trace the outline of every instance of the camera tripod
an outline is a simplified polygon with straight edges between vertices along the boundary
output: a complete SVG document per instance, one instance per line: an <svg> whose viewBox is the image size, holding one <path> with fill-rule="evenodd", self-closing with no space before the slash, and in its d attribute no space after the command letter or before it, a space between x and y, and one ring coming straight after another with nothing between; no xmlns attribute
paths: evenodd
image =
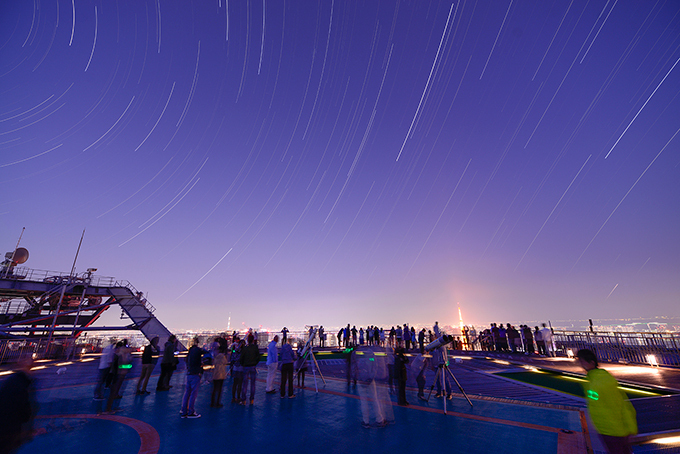
<svg viewBox="0 0 680 454"><path fill-rule="evenodd" d="M438 382L438 380L442 380L443 388L444 393L451 387L447 382L447 374L452 378L467 401L472 408L473 405L462 387L454 375L449 368L447 360L444 363L438 366L436 371L435 378L430 390L427 400L429 402L432 392L435 386ZM447 414L447 399L445 396L444 403L444 414Z"/></svg>

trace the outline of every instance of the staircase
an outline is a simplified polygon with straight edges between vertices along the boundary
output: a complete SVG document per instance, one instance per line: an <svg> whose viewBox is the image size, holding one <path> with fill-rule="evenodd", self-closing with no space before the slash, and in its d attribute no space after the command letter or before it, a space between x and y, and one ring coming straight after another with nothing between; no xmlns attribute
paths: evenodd
<svg viewBox="0 0 680 454"><path fill-rule="evenodd" d="M172 334L153 314L145 299L138 296L128 287L109 287L108 291L125 313L134 322L134 327L142 332L149 341L155 337L159 338L158 344L161 348ZM179 343L179 350L186 349Z"/></svg>
<svg viewBox="0 0 680 454"><path fill-rule="evenodd" d="M94 276L88 272L81 275L71 276L56 272L27 269L22 268L9 275L0 276L0 337L10 337L14 339L21 337L34 339L47 338L50 333L61 339L71 337L71 331L74 338L87 331L128 330L140 330L148 340L158 337L161 349L172 333L154 316L155 308L127 281L117 281L113 278ZM104 311L115 304L119 305L133 323L125 326L117 326L95 327L91 326ZM185 347L179 344L178 349L184 351Z"/></svg>

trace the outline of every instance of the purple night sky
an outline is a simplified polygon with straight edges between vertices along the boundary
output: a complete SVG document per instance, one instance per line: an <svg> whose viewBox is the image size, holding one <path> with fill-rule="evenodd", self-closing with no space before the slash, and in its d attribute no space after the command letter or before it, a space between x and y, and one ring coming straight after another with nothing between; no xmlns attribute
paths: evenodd
<svg viewBox="0 0 680 454"><path fill-rule="evenodd" d="M676 1L366 1L128 1L4 1L0 7L0 161L2 253L12 250L24 226L22 244L32 253L26 267L69 272L82 231L86 231L76 271L96 266L99 275L126 279L147 295L161 321L171 328L219 328L254 326L426 323L457 324L457 302L467 323L679 315L680 291L680 4Z"/></svg>

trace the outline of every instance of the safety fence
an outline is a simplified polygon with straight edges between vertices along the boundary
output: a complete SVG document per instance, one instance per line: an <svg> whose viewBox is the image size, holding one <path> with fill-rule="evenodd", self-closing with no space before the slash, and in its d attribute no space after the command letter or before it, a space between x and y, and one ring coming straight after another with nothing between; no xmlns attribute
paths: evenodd
<svg viewBox="0 0 680 454"><path fill-rule="evenodd" d="M600 332L578 331L563 331L555 330L553 340L558 350L569 356L569 352L575 355L579 349L588 348L595 352L599 360L605 362L621 362L626 363L671 366L680 367L680 333L674 332L659 333L655 332Z"/></svg>
<svg viewBox="0 0 680 454"><path fill-rule="evenodd" d="M279 346L282 338L282 332L264 331L256 331L256 342L259 348L264 349L273 340L275 336L279 336ZM193 337L198 337L201 343L208 343L213 338L220 334L214 333L209 334L203 333L196 333L188 332L177 335L179 341L186 345L190 345L190 342ZM286 334L288 339L292 339L294 344L301 343L306 343L309 338L309 331L290 331ZM338 347L337 335L330 333L325 333L324 347ZM318 333L314 337L312 345L320 348L321 344ZM245 339L249 332L244 330L236 332L241 339ZM228 334L230 339L234 331L224 332Z"/></svg>
<svg viewBox="0 0 680 454"><path fill-rule="evenodd" d="M1 278L8 280L40 282L57 285L51 291L51 293L60 291L62 286L71 285L85 285L91 287L124 287L130 290L151 313L155 312L156 308L144 298L142 292L138 291L128 280L117 280L113 277L95 275L89 272L84 272L72 275L68 273L44 270L40 270L23 267L18 267L13 269L11 273L0 273ZM20 313L24 311L27 303L23 302L0 302L0 313Z"/></svg>
<svg viewBox="0 0 680 454"><path fill-rule="evenodd" d="M33 269L25 267L16 267L9 273L0 274L3 279L9 279L42 282L56 284L64 284L70 281L73 284L83 283L87 281L90 286L112 287L116 279L112 277L93 275L89 272L85 272L72 275L64 272Z"/></svg>
<svg viewBox="0 0 680 454"><path fill-rule="evenodd" d="M0 339L0 364L13 363L24 357L30 356L36 359L52 359L56 360L75 359L79 358L84 354L100 350L103 339L91 339L87 341L80 339L66 338L53 340L49 342L47 338L38 338L30 340L24 339L20 340L10 339Z"/></svg>
<svg viewBox="0 0 680 454"><path fill-rule="evenodd" d="M593 350L600 361L680 367L680 332L602 332L553 330L553 342L558 355L573 356L580 349L587 348ZM82 336L77 339L67 338L55 339L49 346L45 338L15 340L11 339L0 340L0 363L12 362L25 355L33 354L37 357L57 359L70 358L94 351L98 351L112 333L90 334L90 336ZM211 338L220 333L194 332L178 333L178 340L188 346L192 338L198 335L202 344L211 342ZM257 331L257 347L264 348L277 334L281 342L281 332ZM127 337L133 346L142 347L147 341L141 333L128 333L118 332L115 337ZM310 338L308 331L290 331L287 336L296 343L305 342ZM332 332L326 332L325 347L339 347L337 335ZM313 345L319 348L320 342L318 334L314 338ZM244 329L237 332L242 339L248 334ZM478 343L472 343L473 350L481 349ZM233 330L225 334L231 335Z"/></svg>

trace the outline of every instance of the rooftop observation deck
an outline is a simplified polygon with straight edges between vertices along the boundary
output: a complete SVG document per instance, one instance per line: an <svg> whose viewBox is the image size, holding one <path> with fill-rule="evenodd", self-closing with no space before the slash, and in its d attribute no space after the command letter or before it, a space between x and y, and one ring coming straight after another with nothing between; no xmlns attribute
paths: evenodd
<svg viewBox="0 0 680 454"><path fill-rule="evenodd" d="M99 359L95 354L73 363L43 361L35 372L39 414L34 424L40 433L18 451L22 454L44 452L52 454L109 453L177 454L220 451L253 452L275 451L332 453L363 452L437 452L441 450L454 453L601 453L603 449L584 413L585 401L576 395L509 378L509 374L535 368L579 374L578 366L566 358L545 358L506 354L452 352L451 370L473 403L472 408L453 383L454 398L446 401L432 396L428 401L418 400L414 378L409 376L407 391L408 407L397 406L395 395L389 395L394 421L385 427L362 428L360 385L348 384L346 377L347 363L333 349L317 351L317 358L326 383L317 375L317 393L312 369L308 371L304 389L296 391L296 399L281 399L278 394L265 394L266 366L260 364L254 405L241 406L231 403L231 377L224 382L223 408L210 408L211 383L207 382L200 387L195 409L203 416L198 419L179 419L185 373L183 361L171 380L173 387L169 392L154 392L145 396L135 396L135 387L140 368L137 356L113 414L103 414L105 402L92 400ZM680 369L604 364L622 383L641 385L642 395L632 401L637 410L640 433L633 448L635 453L680 452L680 443L665 445L648 441L680 433L680 382ZM147 389L154 391L159 371L157 364ZM429 392L434 376L428 371L425 397Z"/></svg>

